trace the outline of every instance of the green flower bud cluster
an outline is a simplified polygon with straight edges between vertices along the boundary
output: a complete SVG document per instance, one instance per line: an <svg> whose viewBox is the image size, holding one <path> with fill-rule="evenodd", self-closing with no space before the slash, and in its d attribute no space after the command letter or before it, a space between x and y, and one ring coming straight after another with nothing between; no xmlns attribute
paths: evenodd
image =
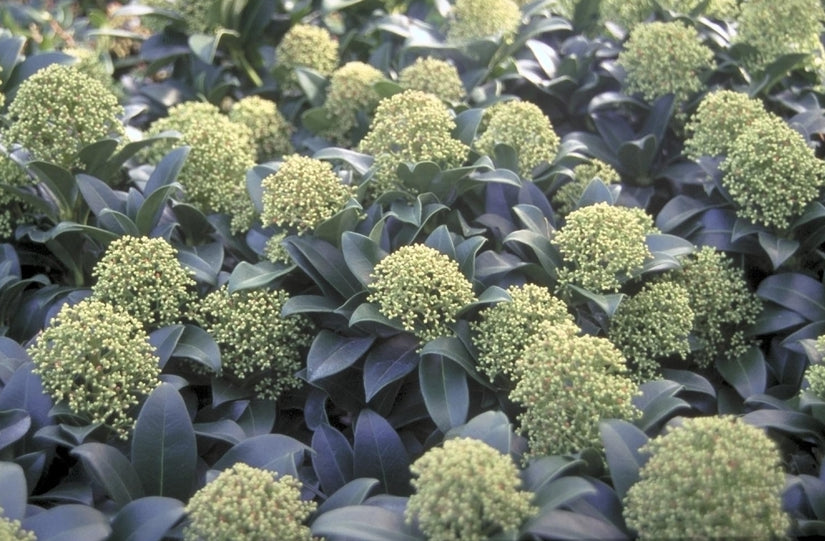
<svg viewBox="0 0 825 541"><path fill-rule="evenodd" d="M73 306L65 305L29 349L29 353L43 382L44 389L57 402L64 401L75 414L88 418L90 422L109 425L122 439L126 439L135 422L131 409L138 405L140 396L149 394L159 383L159 363L142 324L129 314L103 302L87 299Z"/></svg>
<svg viewBox="0 0 825 541"><path fill-rule="evenodd" d="M310 344L312 337L309 320L302 316L281 317L281 311L289 296L285 291L263 289L239 291L232 293L224 286L204 297L195 308L193 317L215 340L220 348L223 373L253 388L259 397L275 400L286 390L298 387L301 383L294 374L301 369L303 359L302 350Z"/></svg>
<svg viewBox="0 0 825 541"><path fill-rule="evenodd" d="M409 162L433 161L443 169L458 167L466 158L469 149L460 141L452 137L455 123L452 113L437 96L414 90L407 90L382 100L378 105L369 131L360 144L359 151L375 156L373 179L374 192L377 196L390 189L397 187L400 182L396 170L400 163Z"/></svg>
<svg viewBox="0 0 825 541"><path fill-rule="evenodd" d="M789 517L783 512L781 495L786 483L777 446L761 429L748 425L739 418L731 416L713 416L687 419L678 428L668 427L668 432L649 441L642 449L652 455L640 471L640 480L630 488L625 499L624 516L629 527L637 531L641 539L744 539L765 540L785 538L790 525Z"/></svg>
<svg viewBox="0 0 825 541"><path fill-rule="evenodd" d="M368 64L356 60L345 64L332 73L323 109L332 125L321 134L340 144L349 144L349 136L353 129L358 126L358 113L364 114L366 118L371 118L381 98L374 88L374 84L385 79L384 74L379 70Z"/></svg>
<svg viewBox="0 0 825 541"><path fill-rule="evenodd" d="M685 359L690 350L688 337L693 328L694 314L690 304L690 297L685 287L679 283L662 280L648 283L637 293L621 302L611 321L608 336L634 366L634 377L640 381L654 379L659 373L658 359L675 355Z"/></svg>
<svg viewBox="0 0 825 541"><path fill-rule="evenodd" d="M218 28L212 20L211 12L216 8L215 4L217 0L140 0L141 4L156 8L179 13L183 20L187 33L211 34ZM145 18L147 27L155 31L162 31L162 26L166 24L166 20L150 16Z"/></svg>
<svg viewBox="0 0 825 541"><path fill-rule="evenodd" d="M127 312L149 329L161 327L179 322L188 304L194 300L194 280L177 259L177 251L164 238L156 238L123 236L111 242L105 253L93 269L93 276L98 280L92 288L92 298L115 306Z"/></svg>
<svg viewBox="0 0 825 541"><path fill-rule="evenodd" d="M557 271L560 286L571 284L596 292L617 292L624 282L640 273L644 263L653 257L646 243L646 235L655 231L652 219L643 209L614 206L605 203L600 203L575 210L569 214L563 227L557 231L553 239L563 258L564 266Z"/></svg>
<svg viewBox="0 0 825 541"><path fill-rule="evenodd" d="M732 260L723 253L706 246L686 257L682 264L682 270L668 273L669 280L684 286L689 296L689 303L694 315L692 334L698 344L692 355L693 360L699 367L707 367L719 357L733 359L744 353L748 346L748 342L744 335L744 328L755 323L762 309L761 301L749 289L742 269L734 266Z"/></svg>
<svg viewBox="0 0 825 541"><path fill-rule="evenodd" d="M791 0L780 2L769 0L750 0L742 3L741 14L738 19L737 32L733 39L734 44L742 43L754 47L754 52L743 59L747 68L755 72L763 70L782 55L796 53L810 54L806 67L821 72L824 66L823 51L820 36L823 31L824 10L820 0Z"/></svg>
<svg viewBox="0 0 825 541"><path fill-rule="evenodd" d="M11 520L4 516L3 515L3 508L0 506L0 540L7 541L37 541L36 535L32 532L22 529L20 521L16 520Z"/></svg>
<svg viewBox="0 0 825 541"><path fill-rule="evenodd" d="M635 419L641 414L632 404L633 397L639 395L638 387L628 375L625 359L620 351L607 339L588 335L576 336L565 326L545 324L518 362L521 377L509 397L525 408L518 418L522 430L527 435L532 456L574 453L593 447L600 448L599 421L605 419Z"/></svg>
<svg viewBox="0 0 825 541"><path fill-rule="evenodd" d="M506 381L505 386L518 379L515 373L517 362L524 350L534 339L542 324L567 325L573 335L579 330L565 304L553 295L549 289L533 284L526 284L522 286L512 286L507 289L510 300L497 303L480 311L479 315L480 321L471 325L474 332L473 342L478 350L478 365L481 371L487 375L491 382L500 377Z"/></svg>
<svg viewBox="0 0 825 541"><path fill-rule="evenodd" d="M263 162L293 152L293 147L290 140L292 127L286 119L282 116L274 102L257 96L247 96L233 104L228 114L230 120L247 126L251 132L256 154L257 163Z"/></svg>
<svg viewBox="0 0 825 541"><path fill-rule="evenodd" d="M334 215L354 194L353 188L342 183L341 179L334 173L331 164L312 158L294 154L285 158L278 171L265 177L262 182L262 195L263 209L261 219L264 224L273 224L283 229L294 228L300 233L312 231L321 223Z"/></svg>
<svg viewBox="0 0 825 541"><path fill-rule="evenodd" d="M723 20L733 20L740 14L740 9L737 0L696 0L658 0L659 5L664 9L678 13L688 15L695 14L705 1L707 3L701 10L701 14L711 18Z"/></svg>
<svg viewBox="0 0 825 541"><path fill-rule="evenodd" d="M399 85L405 89L417 90L434 95L447 102L458 102L465 96L466 92L457 69L453 64L441 59L430 57L420 57L399 72Z"/></svg>
<svg viewBox="0 0 825 541"><path fill-rule="evenodd" d="M389 319L399 321L405 330L413 333L424 342L452 334L450 328L460 310L475 300L472 284L461 272L458 263L439 251L422 244L403 246L380 261L375 267L371 276L369 302L378 304L380 313Z"/></svg>
<svg viewBox="0 0 825 541"><path fill-rule="evenodd" d="M291 27L282 38L275 50L276 58L276 67L285 70L285 87L291 89L297 88L297 79L293 70L298 67L311 68L326 77L331 75L340 62L338 41L326 29L312 25L299 23Z"/></svg>
<svg viewBox="0 0 825 541"><path fill-rule="evenodd" d="M815 155L802 136L778 116L768 115L753 122L732 142L727 157L719 167L723 171L722 184L738 207L737 214L751 222L777 228L787 228L792 219L800 215L808 204L817 198L825 182L825 165Z"/></svg>
<svg viewBox="0 0 825 541"><path fill-rule="evenodd" d="M686 132L689 134L685 142L685 154L694 160L704 155L710 156L727 155L734 141L755 122L765 119L769 115L760 99L750 97L745 93L728 90L716 90L706 95L686 124Z"/></svg>
<svg viewBox="0 0 825 541"><path fill-rule="evenodd" d="M468 438L447 439L441 447L432 448L414 462L410 468L414 476L411 482L416 492L409 498L405 512L406 521L411 524L415 521L428 539L443 541L484 541L499 533L514 533L524 521L538 512L531 502L533 494L519 489L521 483L518 470L510 457L479 440Z"/></svg>
<svg viewBox="0 0 825 541"><path fill-rule="evenodd" d="M282 244L287 235L284 231L274 233L267 241L264 247L263 256L272 263L289 265L292 262L291 257L286 249Z"/></svg>
<svg viewBox="0 0 825 541"><path fill-rule="evenodd" d="M711 18L725 20L734 20L739 13L739 8L736 0L675 0L602 0L600 6L600 13L602 22L612 22L629 31L633 30L638 25L651 19L658 12L657 5L662 9L685 15L693 15L704 5L701 14ZM570 10L571 14L574 8Z"/></svg>
<svg viewBox="0 0 825 541"><path fill-rule="evenodd" d="M63 52L77 59L73 66L81 72L98 81L118 98L122 98L122 90L118 88L112 75L95 50L87 48L73 47L63 49Z"/></svg>
<svg viewBox="0 0 825 541"><path fill-rule="evenodd" d="M808 391L819 398L825 401L825 365L821 361L816 363L812 363L806 368L804 376L808 384ZM825 334L818 337L815 343L815 349L819 352L820 356L825 355Z"/></svg>
<svg viewBox="0 0 825 541"><path fill-rule="evenodd" d="M536 167L544 162L552 162L557 153L560 141L549 119L536 104L525 101L512 100L497 103L485 111L489 116L486 128L476 142L476 147L485 154L492 156L496 144L505 144L511 146L518 154L519 175L529 176Z"/></svg>
<svg viewBox="0 0 825 541"><path fill-rule="evenodd" d="M309 527L303 525L317 507L315 502L301 500L301 482L290 475L284 475L278 478L276 473L241 463L237 463L221 473L192 496L185 508L188 518L188 523L184 530L184 541L309 541L313 539Z"/></svg>
<svg viewBox="0 0 825 541"><path fill-rule="evenodd" d="M556 212L563 216L568 214L574 210L585 190L594 179L600 179L604 185L620 183L620 175L612 166L601 160L595 158L587 162L575 166L572 171L573 175L571 180L560 187L557 191L552 200Z"/></svg>
<svg viewBox="0 0 825 541"><path fill-rule="evenodd" d="M149 128L149 133L155 135L168 130L179 131L183 137L175 144L191 146L191 151L177 179L183 185L189 200L207 213L220 212L232 215L232 229L236 232L249 227L254 215L253 203L246 190L246 171L255 164L255 146L252 133L245 125L233 122L220 112L218 108L208 103L191 101L176 105L169 109L169 116L156 120ZM149 160L156 162L170 149L171 145L155 144Z"/></svg>
<svg viewBox="0 0 825 541"><path fill-rule="evenodd" d="M121 136L126 132L119 116L124 112L115 95L101 83L73 66L53 64L39 70L23 82L8 109L8 117L11 123L3 137L5 145L18 144L30 151L33 159L51 162L66 168L79 167L78 154L84 147L101 139Z"/></svg>
<svg viewBox="0 0 825 541"><path fill-rule="evenodd" d="M457 0L453 6L452 18L447 29L447 38L449 42L458 43L472 41L490 37L499 37L506 41L511 40L518 30L521 22L521 12L517 3L511 0Z"/></svg>
<svg viewBox="0 0 825 541"><path fill-rule="evenodd" d="M701 76L713 68L713 51L701 43L699 34L694 28L675 21L673 22L652 22L639 24L632 31L617 59L617 64L626 71L625 88L628 93L639 93L648 101L652 101L661 96L674 93L675 103L680 104L686 101L695 93L705 88Z"/></svg>

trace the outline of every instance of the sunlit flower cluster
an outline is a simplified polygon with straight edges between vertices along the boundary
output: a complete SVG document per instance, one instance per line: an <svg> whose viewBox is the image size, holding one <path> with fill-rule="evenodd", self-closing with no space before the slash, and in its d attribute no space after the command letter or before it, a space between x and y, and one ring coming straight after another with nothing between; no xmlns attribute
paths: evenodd
<svg viewBox="0 0 825 541"><path fill-rule="evenodd" d="M65 305L52 320L49 326L39 335L35 344L28 349L46 391L56 402L65 402L74 413L87 418L90 422L108 425L124 440L135 423L134 408L139 404L139 397L149 394L159 383L159 363L142 324L129 314L104 302L87 299L73 306Z"/></svg>
<svg viewBox="0 0 825 541"><path fill-rule="evenodd" d="M399 321L405 330L413 333L424 342L452 334L451 326L455 321L456 313L475 300L472 285L459 268L458 263L439 251L422 244L403 246L382 259L375 267L371 276L369 302L376 303L381 313L389 319Z"/></svg>
<svg viewBox="0 0 825 541"><path fill-rule="evenodd" d="M489 37L500 37L507 40L513 37L518 30L521 20L521 13L518 4L511 0L456 0L452 13L452 19L447 31L447 37L450 42L457 43L476 40Z"/></svg>
<svg viewBox="0 0 825 541"><path fill-rule="evenodd" d="M210 34L217 29L217 24L213 21L212 14L216 0L140 0L141 4L168 11L177 12L182 18L186 31L190 33ZM145 23L152 29L158 31L162 29L163 22L159 20L157 16L145 16Z"/></svg>
<svg viewBox="0 0 825 541"><path fill-rule="evenodd" d="M340 62L338 41L330 32L323 28L310 24L298 23L291 27L282 38L275 50L276 58L276 67L285 71L285 87L290 88L297 88L297 78L294 72L295 68L302 67L311 69L319 73L323 76L330 76L336 68Z"/></svg>
<svg viewBox="0 0 825 541"><path fill-rule="evenodd" d="M188 522L184 530L184 540L189 541L227 541L231 540L256 541L282 540L287 541L310 541L312 537L310 529L305 523L316 507L316 503L310 500L303 500L301 496L301 481L289 475L278 476L274 472L250 466L243 463L237 463L221 473L192 496L186 507Z"/></svg>
<svg viewBox="0 0 825 541"><path fill-rule="evenodd" d="M416 61L403 69L399 73L399 85L405 89L418 90L432 94L447 102L456 102L461 100L466 93L457 69L454 65L444 60L432 57L418 57Z"/></svg>
<svg viewBox="0 0 825 541"><path fill-rule="evenodd" d="M289 296L284 290L250 289L229 293L227 287L223 286L205 297L195 308L194 319L217 341L221 354L222 373L250 388L260 397L275 400L286 390L299 386L300 382L294 374L302 368L304 348L308 347L312 339L310 322L303 315L283 317L281 311Z"/></svg>
<svg viewBox="0 0 825 541"><path fill-rule="evenodd" d="M710 156L727 155L733 143L740 134L748 130L753 123L769 116L761 100L749 97L746 93L723 89L711 92L702 99L695 113L691 116L686 125L687 138L685 142L685 154L695 160L704 155Z"/></svg>
<svg viewBox="0 0 825 541"><path fill-rule="evenodd" d="M606 185L619 183L620 179L619 173L610 165L601 160L595 158L588 162L573 167L571 180L560 187L553 198L554 210L561 215L568 214L576 208L582 195L591 182L596 178Z"/></svg>
<svg viewBox="0 0 825 541"><path fill-rule="evenodd" d="M323 109L330 123L330 127L323 131L323 135L338 143L348 143L351 133L359 124L359 115L363 115L364 120L370 120L381 98L373 86L378 82L385 79L384 73L368 64L356 60L345 64L332 73L324 104Z"/></svg>
<svg viewBox="0 0 825 541"><path fill-rule="evenodd" d="M414 477L411 482L415 491L409 498L405 513L408 524L415 522L428 539L444 541L484 541L500 533L513 533L528 518L538 511L531 503L532 494L520 489L521 482L518 470L510 457L479 440L468 438L447 439L441 446L430 449L410 466Z"/></svg>
<svg viewBox="0 0 825 541"><path fill-rule="evenodd" d="M767 540L785 538L791 522L782 508L782 493L786 484L778 447L761 429L748 425L739 418L730 415L684 419L679 427L669 427L667 432L649 441L643 450L650 454L650 458L640 471L640 480L630 488L625 499L624 516L629 527L637 531L641 539L720 539L733 538Z"/></svg>
<svg viewBox="0 0 825 541"><path fill-rule="evenodd" d="M293 147L290 140L292 127L280 113L275 102L256 96L247 96L232 105L228 114L231 121L246 125L251 132L258 162L263 162L293 152Z"/></svg>
<svg viewBox="0 0 825 541"><path fill-rule="evenodd" d="M590 335L576 336L565 326L545 324L518 362L520 378L509 398L522 405L523 410L518 419L521 429L528 437L530 454L536 456L579 452L586 448L600 448L599 420L612 418L631 420L639 416L640 412L633 406L632 400L639 392L637 386L629 376L625 359L620 351L607 339Z"/></svg>

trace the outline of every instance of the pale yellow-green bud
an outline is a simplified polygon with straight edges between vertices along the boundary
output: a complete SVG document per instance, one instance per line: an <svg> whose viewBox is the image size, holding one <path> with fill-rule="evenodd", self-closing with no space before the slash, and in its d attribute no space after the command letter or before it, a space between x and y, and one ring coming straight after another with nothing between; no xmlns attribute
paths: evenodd
<svg viewBox="0 0 825 541"><path fill-rule="evenodd" d="M657 11L656 4L664 10L670 11L683 15L703 15L714 19L727 20L734 20L739 15L739 7L736 0L606 0L602 0L600 4L601 21L606 22L613 22L627 30L632 30L639 24L651 19ZM705 5L701 11L697 12L704 2ZM571 18L574 8L570 8Z"/></svg>
<svg viewBox="0 0 825 541"><path fill-rule="evenodd" d="M406 67L399 72L399 85L405 89L418 90L432 94L447 102L458 102L465 96L466 92L457 69L453 64L441 59L430 57L418 57L414 63Z"/></svg>
<svg viewBox="0 0 825 541"><path fill-rule="evenodd" d="M616 292L625 281L640 274L644 264L652 255L646 243L646 235L655 231L652 219L643 209L612 206L604 202L574 210L567 216L566 222L553 238L561 253L564 265L558 272L560 285L573 284L595 292Z"/></svg>
<svg viewBox="0 0 825 541"><path fill-rule="evenodd" d="M511 0L456 0L452 13L452 18L447 30L447 38L449 42L458 43L490 37L499 37L507 41L513 38L519 28L521 20L521 13L518 4Z"/></svg>
<svg viewBox="0 0 825 541"><path fill-rule="evenodd" d="M329 31L317 26L299 23L291 27L282 38L275 50L276 58L276 67L286 70L286 76L285 85L289 88L297 88L297 79L293 72L294 68L301 67L310 68L325 76L330 76L340 62L338 41Z"/></svg>
<svg viewBox="0 0 825 541"><path fill-rule="evenodd" d="M309 528L304 524L316 508L315 502L303 500L301 496L301 482L290 475L284 475L278 478L276 473L241 463L236 463L194 494L186 506L188 523L184 531L184 540L190 541L309 541L313 539Z"/></svg>
<svg viewBox="0 0 825 541"><path fill-rule="evenodd" d="M820 362L810 364L805 371L804 377L808 384L807 390L821 400L825 400L825 363ZM825 335L821 335L816 340L815 347L821 355L825 355Z"/></svg>
<svg viewBox="0 0 825 541"><path fill-rule="evenodd" d="M111 304L127 312L138 320L147 330L180 322L187 306L195 297L195 281L177 259L177 251L164 238L156 238L124 236L112 241L104 254L93 269L93 276L98 280L92 288L92 298Z"/></svg>
<svg viewBox="0 0 825 541"><path fill-rule="evenodd" d="M219 0L138 0L141 4L178 13L183 17L185 30L190 33L212 34L218 27L213 21L213 13L217 14ZM156 31L160 31L162 22L155 17L145 17L147 26Z"/></svg>
<svg viewBox="0 0 825 541"><path fill-rule="evenodd" d="M437 250L421 244L403 246L380 261L375 267L371 276L369 302L376 303L384 317L400 322L404 329L415 334L424 342L452 334L451 327L454 323L456 314L463 308L475 300L471 283L461 272L457 262Z"/></svg>
<svg viewBox="0 0 825 541"><path fill-rule="evenodd" d="M566 215L575 209L581 197L588 186L594 179L600 179L604 185L620 183L619 173L610 165L598 159L592 159L591 161L577 165L572 170L573 174L572 179L559 188L552 199L556 212L561 215Z"/></svg>
<svg viewBox="0 0 825 541"><path fill-rule="evenodd" d="M744 93L724 89L711 92L702 99L696 111L690 118L686 126L688 137L685 142L685 154L695 160L704 155L710 156L727 155L733 143L740 134L748 130L753 123L767 118L769 114L760 99L750 97Z"/></svg>
<svg viewBox="0 0 825 541"><path fill-rule="evenodd" d="M513 148L518 155L520 176L530 177L534 169L540 164L553 161L557 153L560 141L549 119L537 105L526 101L511 100L497 103L487 110L489 118L486 128L476 142L476 147L482 152L492 156L496 144L506 144Z"/></svg>
<svg viewBox="0 0 825 541"><path fill-rule="evenodd" d="M352 130L358 126L358 114L362 114L367 119L371 119L381 98L374 87L376 83L385 79L384 74L379 70L368 64L356 60L345 64L339 68L332 74L323 108L326 115L332 125L321 134L337 143L344 144L348 143Z"/></svg>
<svg viewBox="0 0 825 541"><path fill-rule="evenodd" d="M415 491L408 501L404 516L409 524L415 522L428 539L443 541L484 541L499 533L514 534L525 520L538 511L531 503L532 494L520 489L521 483L518 470L510 457L479 440L468 438L447 439L441 447L432 448L413 463L410 468L414 476L411 482Z"/></svg>
<svg viewBox="0 0 825 541"><path fill-rule="evenodd" d="M292 127L281 114L277 108L275 102L256 96L248 96L233 104L229 112L229 118L234 122L241 123L250 129L256 152L256 158L259 163L293 152L293 148L290 139Z"/></svg>
<svg viewBox="0 0 825 541"><path fill-rule="evenodd" d="M309 320L302 316L281 317L282 309L289 296L285 291L264 289L244 290L229 293L227 287L223 286L205 297L195 308L194 319L215 339L220 349L223 374L254 390L259 397L275 400L285 391L299 386L300 382L295 375L303 366L303 349L309 346L313 337Z"/></svg>
<svg viewBox="0 0 825 541"><path fill-rule="evenodd" d="M87 299L73 306L64 305L28 351L42 380L44 389L56 402L65 402L74 413L87 418L92 423L100 423L110 426L120 438L126 439L135 422L134 411L139 402L139 397L147 395L159 384L159 363L142 324L128 313L103 302Z"/></svg>
<svg viewBox="0 0 825 541"><path fill-rule="evenodd" d="M640 393L637 386L628 375L625 359L620 351L607 339L588 335L576 336L564 325L545 324L537 334L536 340L528 346L517 363L521 378L510 395L510 399L522 405L523 410L518 419L522 432L527 434L531 456L574 453L590 448L601 448L599 422L604 419L636 419L640 413L631 400Z"/></svg>
<svg viewBox="0 0 825 541"><path fill-rule="evenodd" d="M12 520L4 516L3 515L3 508L0 506L0 540L5 541L37 541L36 535L32 532L22 529L20 521L16 520Z"/></svg>
<svg viewBox="0 0 825 541"><path fill-rule="evenodd" d="M640 471L640 480L630 488L624 502L624 516L629 527L637 531L641 539L731 539L768 540L785 538L790 526L790 519L782 509L782 493L786 484L778 446L760 429L747 424L739 418L731 416L712 416L684 419L679 427L669 427L667 432L651 440L641 449L652 455Z"/></svg>

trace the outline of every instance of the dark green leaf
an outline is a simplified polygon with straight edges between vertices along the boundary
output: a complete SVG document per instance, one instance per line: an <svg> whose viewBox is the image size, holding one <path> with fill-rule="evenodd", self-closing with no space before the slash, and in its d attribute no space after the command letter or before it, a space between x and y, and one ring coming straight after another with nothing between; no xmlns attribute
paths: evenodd
<svg viewBox="0 0 825 541"><path fill-rule="evenodd" d="M810 321L816 321L825 319L825 287L818 281L808 276L797 273L781 273L768 276L759 284L756 293L760 298L770 301L804 316Z"/></svg>
<svg viewBox="0 0 825 541"><path fill-rule="evenodd" d="M648 441L648 437L640 429L626 421L613 419L600 422L600 431L605 450L606 459L615 490L619 498L624 498L629 488L639 480L639 470L648 459L638 451Z"/></svg>
<svg viewBox="0 0 825 541"><path fill-rule="evenodd" d="M381 343L370 351L365 360L364 367L364 385L366 400L370 400L381 390L388 385L404 377L415 369L420 358L417 352L419 345L417 338L407 333L396 335Z"/></svg>
<svg viewBox="0 0 825 541"><path fill-rule="evenodd" d="M372 165L374 158L368 154L364 154L343 148L335 147L328 147L318 151L313 154L313 158L320 160L325 160L330 161L335 160L339 160L343 161L352 167L355 171L361 175L365 174Z"/></svg>
<svg viewBox="0 0 825 541"><path fill-rule="evenodd" d="M311 526L313 536L325 536L330 539L357 539L361 541L422 541L420 537L405 522L403 514L378 507L365 505L338 507L318 516Z"/></svg>
<svg viewBox="0 0 825 541"><path fill-rule="evenodd" d="M222 419L217 421L197 423L192 424L195 435L199 437L222 441L226 442L232 445L239 443L247 437L243 429L235 421L228 419Z"/></svg>
<svg viewBox="0 0 825 541"><path fill-rule="evenodd" d="M794 255L801 245L798 241L781 238L760 230L757 236L760 245L763 249L770 259L774 270L778 269L781 265Z"/></svg>
<svg viewBox="0 0 825 541"><path fill-rule="evenodd" d="M341 432L327 424L320 424L314 432L311 445L315 453L312 460L313 467L324 491L328 494L333 494L353 478L353 450L348 440Z"/></svg>
<svg viewBox="0 0 825 541"><path fill-rule="evenodd" d="M467 376L462 367L450 360L440 355L427 355L422 357L419 366L419 378L422 396L430 416L442 432L446 433L451 429L460 425L466 421L470 403Z"/></svg>
<svg viewBox="0 0 825 541"><path fill-rule="evenodd" d="M383 491L393 494L408 494L410 489L409 482L410 474L409 469L410 461L405 448L400 437L390 424L379 414L369 409L365 409L360 412L356 422L354 438L354 468L353 473L355 477L370 477L378 479Z"/></svg>
<svg viewBox="0 0 825 541"><path fill-rule="evenodd" d="M488 411L473 418L465 424L452 429L445 435L445 439L453 437L463 437L477 439L486 443L503 454L510 454L514 434L510 421L502 411Z"/></svg>
<svg viewBox="0 0 825 541"><path fill-rule="evenodd" d="M370 478L359 478L353 480L341 487L318 507L317 512L319 516L324 514L334 509L342 507L360 505L366 499L379 483L378 480Z"/></svg>
<svg viewBox="0 0 825 541"><path fill-rule="evenodd" d="M26 508L28 493L27 484L23 469L21 466L13 462L0 461L0 493L0 509L2 509L2 516L11 520L22 520L26 513Z"/></svg>
<svg viewBox="0 0 825 541"><path fill-rule="evenodd" d="M368 351L374 341L374 337L345 337L324 329L319 332L314 339L307 357L307 378L310 383L338 373L353 365L362 355Z"/></svg>
<svg viewBox="0 0 825 541"><path fill-rule="evenodd" d="M302 460L305 453L312 450L297 440L288 436L279 434L266 434L251 437L234 446L221 457L213 467L217 470L224 470L239 462L242 462L251 466L276 472L280 475L291 475L298 478L298 463Z"/></svg>
<svg viewBox="0 0 825 541"><path fill-rule="evenodd" d="M719 359L716 364L717 369L726 381L732 385L743 399L749 396L765 392L767 380L767 367L762 351L755 347L752 347L734 359L728 358Z"/></svg>
<svg viewBox="0 0 825 541"><path fill-rule="evenodd" d="M211 372L218 373L221 371L221 363L220 350L214 339L205 331L198 326L187 324L177 342L173 355L175 357L190 359L208 368Z"/></svg>
<svg viewBox="0 0 825 541"><path fill-rule="evenodd" d="M341 237L341 246L344 259L349 269L362 285L366 287L370 282L371 275L376 264L388 254L368 237L356 233L347 231Z"/></svg>
<svg viewBox="0 0 825 541"><path fill-rule="evenodd" d="M144 496L144 491L139 476L130 462L122 453L112 446L95 442L88 442L73 448L71 454L81 460L85 469L97 483L103 487L118 507L122 507L131 501Z"/></svg>
<svg viewBox="0 0 825 541"><path fill-rule="evenodd" d="M72 504L57 506L28 517L22 521L22 528L35 534L38 541L106 541L112 532L108 520L100 511L89 506Z"/></svg>
<svg viewBox="0 0 825 541"><path fill-rule="evenodd" d="M31 427L31 419L29 415L25 410L18 409L0 411L0 451L24 437Z"/></svg>
<svg viewBox="0 0 825 541"><path fill-rule="evenodd" d="M627 535L610 522L590 516L559 509L554 509L540 514L525 525L523 532L543 538L549 538L561 540L600 539L604 540L613 539L627 539Z"/></svg>
<svg viewBox="0 0 825 541"><path fill-rule="evenodd" d="M131 502L122 508L115 516L112 521L112 533L109 541L160 541L170 534L173 527L185 517L184 503L172 498L156 496L149 496Z"/></svg>
<svg viewBox="0 0 825 541"><path fill-rule="evenodd" d="M229 278L228 285L228 292L233 293L240 290L266 287L274 281L288 273L294 267L264 261L253 264L246 261L241 261L234 268Z"/></svg>

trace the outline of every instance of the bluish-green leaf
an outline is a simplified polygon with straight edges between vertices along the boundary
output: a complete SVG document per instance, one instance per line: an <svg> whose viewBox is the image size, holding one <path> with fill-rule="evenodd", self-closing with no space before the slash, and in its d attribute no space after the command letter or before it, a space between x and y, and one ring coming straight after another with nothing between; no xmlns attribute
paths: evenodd
<svg viewBox="0 0 825 541"><path fill-rule="evenodd" d="M31 418L26 410L19 409L8 410L0 411L0 451L24 437L31 427Z"/></svg>
<svg viewBox="0 0 825 541"><path fill-rule="evenodd" d="M326 494L333 494L351 480L353 476L353 450L347 438L338 430L327 424L321 424L316 429L313 435L311 444L315 453L312 460L314 470Z"/></svg>
<svg viewBox="0 0 825 541"><path fill-rule="evenodd" d="M112 446L96 442L90 442L77 446L70 453L81 460L85 469L97 483L103 487L118 507L122 507L131 501L144 496L144 490L140 479L135 469L126 457L118 450Z"/></svg>
<svg viewBox="0 0 825 541"><path fill-rule="evenodd" d="M109 541L160 541L168 536L176 525L185 517L184 503L172 498L156 496L149 496L131 502L122 508L115 516L112 521L112 533Z"/></svg>
<svg viewBox="0 0 825 541"><path fill-rule="evenodd" d="M35 534L38 541L106 541L112 532L108 519L97 509L83 505L71 504L57 506L28 517L22 521L22 528Z"/></svg>
<svg viewBox="0 0 825 541"><path fill-rule="evenodd" d="M353 365L362 355L368 351L375 339L374 337L345 337L322 328L316 336L310 348L307 358L307 378L310 383L338 373Z"/></svg>
<svg viewBox="0 0 825 541"><path fill-rule="evenodd" d="M605 540L623 540L629 537L614 525L606 521L590 516L559 509L554 509L540 514L525 525L523 531L541 538L564 540L596 539Z"/></svg>
<svg viewBox="0 0 825 541"><path fill-rule="evenodd" d="M638 450L648 441L648 437L637 427L626 421L613 419L602 421L600 425L601 438L604 445L606 459L615 491L620 498L624 498L629 488L639 480L639 470L648 459Z"/></svg>
<svg viewBox="0 0 825 541"><path fill-rule="evenodd" d="M233 270L229 278L228 285L228 291L231 293L241 290L258 288L267 286L274 281L288 273L294 267L281 264L276 264L266 261L264 261L253 264L246 261L240 261Z"/></svg>
<svg viewBox="0 0 825 541"><path fill-rule="evenodd" d="M758 242L770 259L774 270L778 269L783 263L792 257L796 253L800 246L799 242L795 240L781 238L763 231L761 231L757 234Z"/></svg>
<svg viewBox="0 0 825 541"><path fill-rule="evenodd" d="M405 448L400 437L393 427L380 414L368 409L363 409L359 415L356 422L354 438L354 468L353 473L355 477L371 477L379 480L382 490L392 494L407 494L410 489L409 482L410 474L409 469L410 461Z"/></svg>
<svg viewBox="0 0 825 541"><path fill-rule="evenodd" d="M419 541L423 540L405 522L403 514L390 511L379 507L364 505L338 507L317 517L311 526L312 535L318 537L323 536L329 539L347 539L363 541Z"/></svg>
<svg viewBox="0 0 825 541"><path fill-rule="evenodd" d="M320 516L327 512L341 507L359 505L365 501L366 499L379 484L378 480L371 478L359 478L351 481L340 488L319 505L316 513Z"/></svg>
<svg viewBox="0 0 825 541"><path fill-rule="evenodd" d="M341 246L344 259L349 269L363 286L367 286L370 282L371 275L376 264L388 254L368 237L361 235L357 233L348 231L343 233L341 237Z"/></svg>
<svg viewBox="0 0 825 541"><path fill-rule="evenodd" d="M722 358L717 361L716 368L726 381L732 385L743 399L749 396L765 392L767 381L767 368L765 359L761 350L755 347L751 347L745 352L735 358Z"/></svg>
<svg viewBox="0 0 825 541"><path fill-rule="evenodd" d="M502 411L488 411L473 418L463 425L453 428L445 435L445 439L453 437L463 437L477 439L491 446L503 454L510 454L514 434L509 418Z"/></svg>
<svg viewBox="0 0 825 541"><path fill-rule="evenodd" d="M419 379L422 395L428 412L438 428L445 433L465 422L468 414L470 400L466 372L456 363L440 355L427 355L422 357L419 366Z"/></svg>
<svg viewBox="0 0 825 541"><path fill-rule="evenodd" d="M25 517L28 494L27 484L23 468L14 462L0 461L0 493L0 508L2 511L1 515L11 520L21 520Z"/></svg>
<svg viewBox="0 0 825 541"><path fill-rule="evenodd" d="M223 455L213 467L217 470L224 470L239 462L242 462L251 466L276 472L281 475L288 474L298 478L297 465L302 459L305 453L311 450L308 446L289 436L278 434L266 434L248 438L233 447Z"/></svg>
<svg viewBox="0 0 825 541"><path fill-rule="evenodd" d="M806 275L798 273L781 273L768 276L759 285L756 293L760 298L770 301L806 317L810 322L825 319L825 288L822 283Z"/></svg>
<svg viewBox="0 0 825 541"><path fill-rule="evenodd" d="M398 334L381 343L370 351L365 360L363 374L365 394L367 401L371 400L378 392L391 383L401 379L415 369L420 358L417 352L419 345L418 339L410 334Z"/></svg>
<svg viewBox="0 0 825 541"><path fill-rule="evenodd" d="M220 349L214 339L204 330L194 325L187 324L178 340L172 356L178 357L187 358L205 366L211 371L215 373L219 373L221 369Z"/></svg>

